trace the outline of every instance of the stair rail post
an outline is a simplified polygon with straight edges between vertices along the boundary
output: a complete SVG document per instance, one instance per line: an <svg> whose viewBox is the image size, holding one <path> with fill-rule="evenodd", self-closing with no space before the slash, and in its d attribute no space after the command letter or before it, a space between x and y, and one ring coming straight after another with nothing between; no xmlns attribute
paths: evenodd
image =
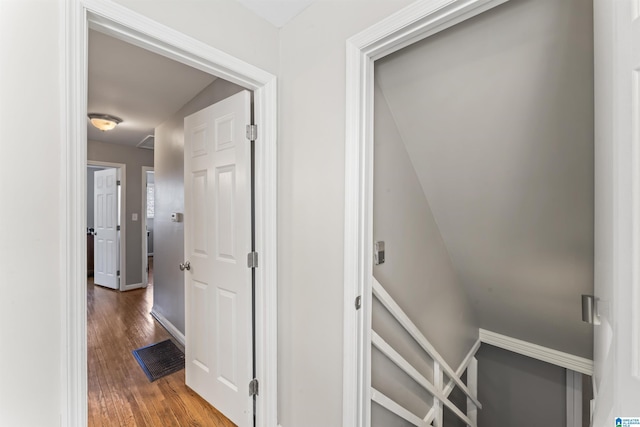
<svg viewBox="0 0 640 427"><path fill-rule="evenodd" d="M434 360L434 385L439 392L443 392L443 372L442 368L440 364L437 360ZM436 416L433 424L437 427L443 427L443 402L438 398L434 396L434 407L436 410Z"/></svg>
<svg viewBox="0 0 640 427"><path fill-rule="evenodd" d="M474 357L473 357L467 369L467 384L468 388L472 394L477 400L478 397L477 392L478 384L478 360ZM467 397L467 416L477 427L477 418L478 408L471 399Z"/></svg>

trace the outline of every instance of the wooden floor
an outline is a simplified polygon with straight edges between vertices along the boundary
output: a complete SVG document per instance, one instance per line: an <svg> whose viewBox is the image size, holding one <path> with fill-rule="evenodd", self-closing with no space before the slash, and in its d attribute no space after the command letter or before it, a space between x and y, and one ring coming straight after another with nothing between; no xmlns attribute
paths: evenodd
<svg viewBox="0 0 640 427"><path fill-rule="evenodd" d="M152 306L152 273L151 284L148 288L124 292L120 292L93 285L93 278L89 279L87 291L88 377L89 396L88 419L90 427L153 426L196 426L231 427L236 426L186 386L183 370L150 383L132 354L133 350L171 337L162 326L155 321L150 314Z"/></svg>

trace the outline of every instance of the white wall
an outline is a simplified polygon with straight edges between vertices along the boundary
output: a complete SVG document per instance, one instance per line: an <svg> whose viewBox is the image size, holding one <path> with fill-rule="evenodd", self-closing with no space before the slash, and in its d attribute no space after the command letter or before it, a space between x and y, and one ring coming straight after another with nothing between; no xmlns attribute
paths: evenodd
<svg viewBox="0 0 640 427"><path fill-rule="evenodd" d="M117 2L156 21L173 28L273 74L277 74L278 68L278 29L234 0L216 0L212 1L194 0L178 0L160 1L138 0L114 0Z"/></svg>
<svg viewBox="0 0 640 427"><path fill-rule="evenodd" d="M321 427L341 425L342 408L343 270L345 111L345 40L409 3L409 1L320 1L315 3L280 31L280 108L278 221L279 229L279 418L283 427Z"/></svg>
<svg viewBox="0 0 640 427"><path fill-rule="evenodd" d="M60 135L60 64L58 11L62 1L2 0L0 4L0 185L2 236L0 240L0 367L0 426L59 426L61 409L60 380L62 309L59 253L67 248L60 247L60 195L63 170L60 165L61 150Z"/></svg>

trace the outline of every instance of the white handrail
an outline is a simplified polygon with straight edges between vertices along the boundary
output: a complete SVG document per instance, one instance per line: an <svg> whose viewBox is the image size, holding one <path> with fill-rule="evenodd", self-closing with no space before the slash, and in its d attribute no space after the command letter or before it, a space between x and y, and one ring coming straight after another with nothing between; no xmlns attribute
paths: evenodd
<svg viewBox="0 0 640 427"><path fill-rule="evenodd" d="M465 370L467 370L470 365L475 358L471 356L476 354L480 346L480 341L478 340L474 345L470 351L467 359L460 365L456 371L456 377L461 377ZM448 398L451 393L455 387L455 383L451 378L443 389L444 396ZM435 418L436 414L436 408L431 408L428 413L424 418L424 420L429 426ZM470 379L471 372L468 372L467 377L468 383ZM472 387L468 386L471 391L473 392ZM473 394L477 396L477 392Z"/></svg>
<svg viewBox="0 0 640 427"><path fill-rule="evenodd" d="M385 408L402 418L411 423L415 426L420 427L429 427L429 425L417 416L388 397L374 388L371 388L371 399Z"/></svg>
<svg viewBox="0 0 640 427"><path fill-rule="evenodd" d="M373 277L373 293L383 305L413 338L433 360L439 363L448 377L453 380L460 390L464 392L466 396L477 408L482 409L482 405L452 369L424 336L416 326L376 279Z"/></svg>
<svg viewBox="0 0 640 427"><path fill-rule="evenodd" d="M440 369L434 369L434 374L436 384L433 384L421 374L405 359L382 338L376 332L372 330L372 344L377 348L417 383L429 392L434 396L434 406L436 400L446 406L456 415L468 425L474 427L477 425L468 417L442 393L442 379L441 374L437 372ZM441 418L438 426L441 427ZM435 362L436 367L439 362ZM436 383L440 381L440 386ZM438 381L438 376L441 379Z"/></svg>

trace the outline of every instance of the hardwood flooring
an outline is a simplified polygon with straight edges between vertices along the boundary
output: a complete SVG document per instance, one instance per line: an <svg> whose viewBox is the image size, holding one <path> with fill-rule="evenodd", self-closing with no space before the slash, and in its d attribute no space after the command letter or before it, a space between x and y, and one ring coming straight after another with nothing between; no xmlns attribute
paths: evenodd
<svg viewBox="0 0 640 427"><path fill-rule="evenodd" d="M150 383L132 354L132 350L172 337L150 314L152 306L152 273L150 272L150 286L145 289L121 292L93 285L93 278L89 278L87 292L88 376L89 401L88 414L89 427L152 426L187 426L234 427L235 425L185 385L185 374L183 370Z"/></svg>

